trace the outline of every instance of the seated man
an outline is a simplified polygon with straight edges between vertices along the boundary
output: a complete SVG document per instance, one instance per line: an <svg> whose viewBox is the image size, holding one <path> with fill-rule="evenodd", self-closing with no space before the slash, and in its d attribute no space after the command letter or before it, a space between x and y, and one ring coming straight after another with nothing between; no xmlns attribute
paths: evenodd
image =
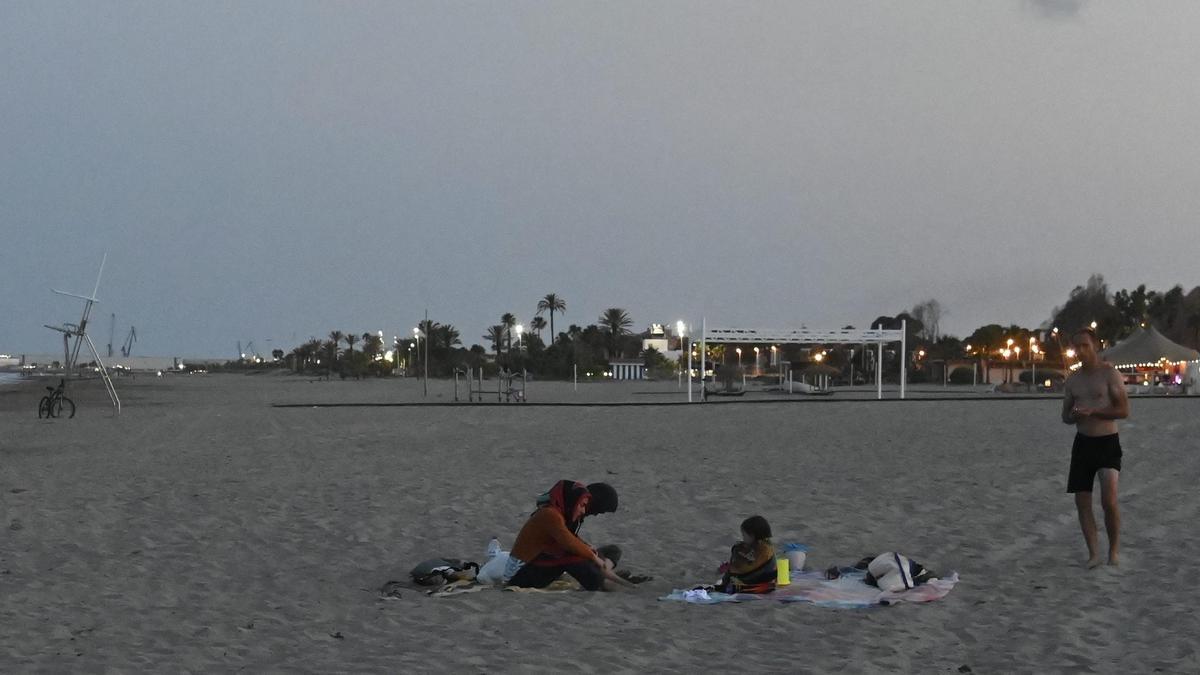
<svg viewBox="0 0 1200 675"><path fill-rule="evenodd" d="M509 585L530 588L543 588L559 578L564 572L570 575L585 589L591 591L604 590L608 581L610 588L630 585L612 571L613 564L576 535L585 515L616 511L616 491L602 482L588 487L578 482L561 480L538 500L538 506L520 531L510 553L504 576Z"/></svg>

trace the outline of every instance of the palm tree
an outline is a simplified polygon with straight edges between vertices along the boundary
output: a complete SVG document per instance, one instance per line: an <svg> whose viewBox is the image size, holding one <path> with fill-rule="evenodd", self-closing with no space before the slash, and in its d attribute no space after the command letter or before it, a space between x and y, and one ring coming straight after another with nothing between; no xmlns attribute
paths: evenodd
<svg viewBox="0 0 1200 675"><path fill-rule="evenodd" d="M435 321L429 319L425 319L418 322L417 328L425 338L432 336L440 325Z"/></svg>
<svg viewBox="0 0 1200 675"><path fill-rule="evenodd" d="M610 355L616 355L619 350L621 337L630 333L629 327L633 325L633 321L625 310L618 308L608 308L600 316L598 322L607 334L610 350Z"/></svg>
<svg viewBox="0 0 1200 675"><path fill-rule="evenodd" d="M382 352L383 340L377 333L366 332L362 334L363 352L368 358L369 361L373 360Z"/></svg>
<svg viewBox="0 0 1200 675"><path fill-rule="evenodd" d="M296 372L302 371L307 363L308 357L308 350L307 345L302 344L293 349L289 356L291 363L291 369Z"/></svg>
<svg viewBox="0 0 1200 675"><path fill-rule="evenodd" d="M555 334L554 327L554 316L556 312L565 313L566 305L565 300L553 293L549 293L540 300L537 305L537 313L540 314L544 311L550 311L550 328L552 340Z"/></svg>
<svg viewBox="0 0 1200 675"><path fill-rule="evenodd" d="M343 339L349 347L348 352L348 358L352 359L354 351L354 344L359 341L359 336L352 333L344 335Z"/></svg>
<svg viewBox="0 0 1200 675"><path fill-rule="evenodd" d="M537 335L540 340L541 337L541 331L546 328L547 324L544 318L540 316L535 316L530 323L531 328Z"/></svg>
<svg viewBox="0 0 1200 675"><path fill-rule="evenodd" d="M512 330L517 323L516 317L511 313L504 313L500 320L505 329L505 335L506 351L511 352L512 334Z"/></svg>
<svg viewBox="0 0 1200 675"><path fill-rule="evenodd" d="M314 362L319 359L321 351L323 347L323 343L314 337L303 345L305 352L305 363Z"/></svg>
<svg viewBox="0 0 1200 675"><path fill-rule="evenodd" d="M330 339L328 344L330 355L330 373L336 364L338 353L338 346L345 336L341 331L335 330L328 335Z"/></svg>
<svg viewBox="0 0 1200 675"><path fill-rule="evenodd" d="M566 331L555 336L552 335L552 339L558 344L574 344L580 337L582 335L583 329L575 324L571 324Z"/></svg>
<svg viewBox="0 0 1200 675"><path fill-rule="evenodd" d="M437 332L439 341L448 353L455 345L462 345L460 332L451 324L437 326Z"/></svg>
<svg viewBox="0 0 1200 675"><path fill-rule="evenodd" d="M506 331L503 325L500 324L489 327L483 338L490 341L496 354L499 355Z"/></svg>

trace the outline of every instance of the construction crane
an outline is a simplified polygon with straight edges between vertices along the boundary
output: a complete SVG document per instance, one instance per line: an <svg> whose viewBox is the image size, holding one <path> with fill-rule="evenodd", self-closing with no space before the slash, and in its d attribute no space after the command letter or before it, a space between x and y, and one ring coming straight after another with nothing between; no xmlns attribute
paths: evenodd
<svg viewBox="0 0 1200 675"><path fill-rule="evenodd" d="M257 356L253 349L254 344L253 339L246 344L244 350L240 339L237 343L238 354L239 360L253 359Z"/></svg>
<svg viewBox="0 0 1200 675"><path fill-rule="evenodd" d="M64 372L70 371L76 366L81 346L86 344L94 359L94 366L104 384L113 406L115 414L120 414L120 401L107 371L93 341L86 331L88 321L94 304L99 301L96 297L107 258L106 252L102 260L94 289L90 296L71 293L51 288L52 293L84 300L83 312L78 324L65 323L61 326L45 326L63 334L64 344L64 359L63 368ZM75 338L73 349L69 343L71 337Z"/></svg>
<svg viewBox="0 0 1200 675"><path fill-rule="evenodd" d="M123 357L129 357L132 349L132 346L137 340L135 328L131 325L129 332L121 349L121 353Z"/></svg>

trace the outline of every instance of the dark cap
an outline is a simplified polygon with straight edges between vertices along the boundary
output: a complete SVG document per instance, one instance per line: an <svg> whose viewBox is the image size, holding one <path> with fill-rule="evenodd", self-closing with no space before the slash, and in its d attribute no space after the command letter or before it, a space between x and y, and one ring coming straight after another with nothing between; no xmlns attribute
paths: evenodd
<svg viewBox="0 0 1200 675"><path fill-rule="evenodd" d="M616 490L610 485L606 483L601 482L587 485L587 489L591 496L591 499L587 508L587 515L595 515L614 512L618 509L618 498Z"/></svg>

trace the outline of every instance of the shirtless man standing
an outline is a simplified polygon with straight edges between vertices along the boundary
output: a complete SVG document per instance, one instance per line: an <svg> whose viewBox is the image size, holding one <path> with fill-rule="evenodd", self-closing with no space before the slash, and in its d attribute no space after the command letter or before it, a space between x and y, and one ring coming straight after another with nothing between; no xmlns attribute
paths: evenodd
<svg viewBox="0 0 1200 675"><path fill-rule="evenodd" d="M1092 507L1092 492L1096 474L1100 476L1101 500L1109 546L1108 565L1118 565L1120 517L1117 498L1122 455L1116 420L1126 418L1129 413L1129 404L1121 375L1112 365L1100 359L1097 349L1097 340L1092 331L1083 328L1072 335L1071 343L1082 366L1065 381L1062 422L1075 425L1077 430L1072 449L1067 491L1074 494L1080 524L1088 550L1088 568L1101 565L1097 540L1097 528Z"/></svg>

